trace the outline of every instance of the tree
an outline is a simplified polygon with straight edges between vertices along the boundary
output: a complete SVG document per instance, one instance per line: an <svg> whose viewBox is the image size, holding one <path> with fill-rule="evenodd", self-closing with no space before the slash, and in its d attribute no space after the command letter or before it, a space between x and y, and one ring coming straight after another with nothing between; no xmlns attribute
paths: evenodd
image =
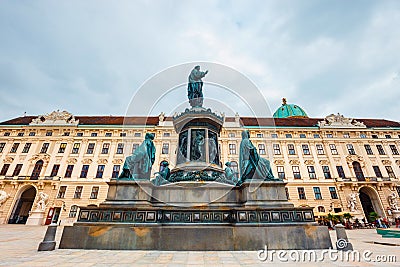
<svg viewBox="0 0 400 267"><path fill-rule="evenodd" d="M371 222L377 221L375 220L379 217L377 213L373 211L374 212L370 212L369 214L369 218Z"/></svg>

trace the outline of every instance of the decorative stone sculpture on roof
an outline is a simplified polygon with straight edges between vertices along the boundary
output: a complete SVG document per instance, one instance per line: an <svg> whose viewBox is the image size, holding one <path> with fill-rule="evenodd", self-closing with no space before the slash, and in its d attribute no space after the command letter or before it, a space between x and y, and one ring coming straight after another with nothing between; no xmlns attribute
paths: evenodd
<svg viewBox="0 0 400 267"><path fill-rule="evenodd" d="M393 191L388 197L388 200L391 210L395 211L399 211L399 208L397 199L396 192Z"/></svg>
<svg viewBox="0 0 400 267"><path fill-rule="evenodd" d="M79 121L80 120L76 120L74 116L70 113L66 111L62 111L56 110L58 111L54 111L49 114L42 115L38 116L35 120L34 118L30 124L31 125L78 125Z"/></svg>
<svg viewBox="0 0 400 267"><path fill-rule="evenodd" d="M359 122L354 119L350 118L346 118L338 112L337 115L333 114L328 115L323 121L318 122L319 127L322 128L330 128L328 127L335 128L352 128L356 127L365 128L367 127L361 122Z"/></svg>

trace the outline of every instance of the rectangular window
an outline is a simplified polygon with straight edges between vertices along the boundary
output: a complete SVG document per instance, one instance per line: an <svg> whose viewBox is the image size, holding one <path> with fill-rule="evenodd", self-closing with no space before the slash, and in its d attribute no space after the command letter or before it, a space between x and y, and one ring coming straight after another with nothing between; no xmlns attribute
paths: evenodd
<svg viewBox="0 0 400 267"><path fill-rule="evenodd" d="M103 145L101 154L108 154L110 145L109 143L104 143Z"/></svg>
<svg viewBox="0 0 400 267"><path fill-rule="evenodd" d="M46 136L52 136L53 132L51 131L47 131L46 134Z"/></svg>
<svg viewBox="0 0 400 267"><path fill-rule="evenodd" d="M23 164L17 164L15 168L12 176L18 176L20 174Z"/></svg>
<svg viewBox="0 0 400 267"><path fill-rule="evenodd" d="M36 133L35 132L31 132L30 131L29 136L35 136Z"/></svg>
<svg viewBox="0 0 400 267"><path fill-rule="evenodd" d="M350 138L350 137L349 133L344 133L343 136L345 138Z"/></svg>
<svg viewBox="0 0 400 267"><path fill-rule="evenodd" d="M314 166L307 166L307 169L309 174L309 178L312 179L316 179L316 175Z"/></svg>
<svg viewBox="0 0 400 267"><path fill-rule="evenodd" d="M19 143L14 143L10 151L10 153L16 153L19 146Z"/></svg>
<svg viewBox="0 0 400 267"><path fill-rule="evenodd" d="M306 138L306 134L300 134L299 137L302 138Z"/></svg>
<svg viewBox="0 0 400 267"><path fill-rule="evenodd" d="M336 188L334 187L329 187L329 191L331 196L331 199L338 199L338 194L337 196Z"/></svg>
<svg viewBox="0 0 400 267"><path fill-rule="evenodd" d="M70 178L72 175L73 170L74 166L75 165L68 165L66 171L65 176L63 177L68 178Z"/></svg>
<svg viewBox="0 0 400 267"><path fill-rule="evenodd" d="M278 138L278 135L276 133L272 133L271 136L271 138Z"/></svg>
<svg viewBox="0 0 400 267"><path fill-rule="evenodd" d="M92 189L90 197L90 199L97 199L99 190L99 187L97 186L93 186Z"/></svg>
<svg viewBox="0 0 400 267"><path fill-rule="evenodd" d="M71 152L73 154L78 154L79 153L80 143L74 143L73 148Z"/></svg>
<svg viewBox="0 0 400 267"><path fill-rule="evenodd" d="M118 178L120 170L120 165L114 165L113 167L112 178Z"/></svg>
<svg viewBox="0 0 400 267"><path fill-rule="evenodd" d="M385 166L387 172L389 177L392 178L396 178L395 174L391 166Z"/></svg>
<svg viewBox="0 0 400 267"><path fill-rule="evenodd" d="M294 144L288 144L288 151L289 155L295 155L296 154Z"/></svg>
<svg viewBox="0 0 400 267"><path fill-rule="evenodd" d="M319 187L313 187L314 195L315 195L315 199L319 200L323 198L322 197L321 192Z"/></svg>
<svg viewBox="0 0 400 267"><path fill-rule="evenodd" d="M286 138L292 138L292 134L286 134L286 136L285 134Z"/></svg>
<svg viewBox="0 0 400 267"><path fill-rule="evenodd" d="M117 145L117 149L116 154L123 154L124 144L125 143L118 143Z"/></svg>
<svg viewBox="0 0 400 267"><path fill-rule="evenodd" d="M381 178L383 177L381 172L379 166L373 166L373 171L374 169L375 175L376 177Z"/></svg>
<svg viewBox="0 0 400 267"><path fill-rule="evenodd" d="M324 176L326 179L330 179L332 178L331 175L329 168L329 166L322 166L323 171L324 175Z"/></svg>
<svg viewBox="0 0 400 267"><path fill-rule="evenodd" d="M97 173L96 174L96 178L102 178L103 176L105 165L98 165Z"/></svg>
<svg viewBox="0 0 400 267"><path fill-rule="evenodd" d="M162 154L169 154L169 143L163 143L162 146Z"/></svg>
<svg viewBox="0 0 400 267"><path fill-rule="evenodd" d="M10 132L6 132L5 131L4 136L10 136Z"/></svg>
<svg viewBox="0 0 400 267"><path fill-rule="evenodd" d="M67 145L67 143L61 143L60 145L60 149L59 147L58 153L64 153Z"/></svg>
<svg viewBox="0 0 400 267"><path fill-rule="evenodd" d="M33 143L26 143L22 151L22 153L28 153L32 144Z"/></svg>
<svg viewBox="0 0 400 267"><path fill-rule="evenodd" d="M306 197L304 187L298 187L297 189L298 191L299 199L306 199Z"/></svg>
<svg viewBox="0 0 400 267"><path fill-rule="evenodd" d="M89 170L89 165L83 165L82 168L80 176L80 178L87 178L88 168Z"/></svg>
<svg viewBox="0 0 400 267"><path fill-rule="evenodd" d="M258 147L260 156L261 155L265 155L266 154L265 145L266 144L259 144Z"/></svg>
<svg viewBox="0 0 400 267"><path fill-rule="evenodd" d="M170 137L170 133L168 132L164 132L163 135L163 137Z"/></svg>
<svg viewBox="0 0 400 267"><path fill-rule="evenodd" d="M1 176L5 176L6 175L8 170L10 166L10 164L4 164L0 172L0 173Z"/></svg>
<svg viewBox="0 0 400 267"><path fill-rule="evenodd" d="M398 149L397 149L396 145L390 145L390 149L391 149L393 155L399 155Z"/></svg>
<svg viewBox="0 0 400 267"><path fill-rule="evenodd" d="M5 143L0 143L0 153L2 153L4 149L5 145Z"/></svg>
<svg viewBox="0 0 400 267"><path fill-rule="evenodd" d="M263 136L263 134L259 133L257 134L256 135L257 138L262 138Z"/></svg>
<svg viewBox="0 0 400 267"><path fill-rule="evenodd" d="M229 144L229 154L236 154L236 144Z"/></svg>
<svg viewBox="0 0 400 267"><path fill-rule="evenodd" d="M365 144L364 146L367 154L369 155L373 155L373 152L370 145L369 144Z"/></svg>
<svg viewBox="0 0 400 267"><path fill-rule="evenodd" d="M132 147L132 153L134 153L139 146L139 144L135 143L134 143Z"/></svg>
<svg viewBox="0 0 400 267"><path fill-rule="evenodd" d="M386 140L387 139L390 139L391 137L391 135L385 135Z"/></svg>
<svg viewBox="0 0 400 267"><path fill-rule="evenodd" d="M372 138L374 139L378 139L378 135L372 134Z"/></svg>
<svg viewBox="0 0 400 267"><path fill-rule="evenodd" d="M65 198L65 194L66 192L67 186L60 186L59 192L58 193L57 198Z"/></svg>
<svg viewBox="0 0 400 267"><path fill-rule="evenodd" d="M380 155L385 155L386 154L384 150L382 145L376 145L378 152Z"/></svg>
<svg viewBox="0 0 400 267"><path fill-rule="evenodd" d="M280 155L281 153L280 149L280 145L278 144L273 144L273 148L275 156L276 155Z"/></svg>
<svg viewBox="0 0 400 267"><path fill-rule="evenodd" d="M105 133L105 137L111 137L112 135L112 133Z"/></svg>
<svg viewBox="0 0 400 267"><path fill-rule="evenodd" d="M280 179L285 179L285 177L284 166L277 166L277 170L278 176Z"/></svg>
<svg viewBox="0 0 400 267"><path fill-rule="evenodd" d="M285 191L287 199L289 200L290 198L289 192L287 187L285 187Z"/></svg>
<svg viewBox="0 0 400 267"><path fill-rule="evenodd" d="M338 172L338 176L341 178L346 178L345 175L344 170L342 166L336 166L337 172Z"/></svg>
<svg viewBox="0 0 400 267"><path fill-rule="evenodd" d="M83 186L76 186L75 192L74 195L74 199L80 199L82 194Z"/></svg>
<svg viewBox="0 0 400 267"><path fill-rule="evenodd" d="M325 153L323 147L323 145L321 144L317 144L316 146L317 150L317 154L320 155L326 154Z"/></svg>
<svg viewBox="0 0 400 267"><path fill-rule="evenodd" d="M367 138L366 134L360 134L360 138L364 138L363 139Z"/></svg>
<svg viewBox="0 0 400 267"><path fill-rule="evenodd" d="M89 143L87 148L87 152L85 153L89 154L93 154L94 153L95 143Z"/></svg>
<svg viewBox="0 0 400 267"><path fill-rule="evenodd" d="M320 136L321 135L317 134L312 135L315 137L313 138L320 138Z"/></svg>
<svg viewBox="0 0 400 267"><path fill-rule="evenodd" d="M303 144L302 146L303 154L306 155L310 155L310 153L309 146L307 144Z"/></svg>
<svg viewBox="0 0 400 267"><path fill-rule="evenodd" d="M140 132L136 132L135 134L134 132L134 137L141 137L141 133Z"/></svg>
<svg viewBox="0 0 400 267"><path fill-rule="evenodd" d="M292 166L293 174L295 179L301 179L301 175L300 173L299 166Z"/></svg>
<svg viewBox="0 0 400 267"><path fill-rule="evenodd" d="M78 132L76 136L78 137L82 137L83 135L82 131L81 133L80 131L79 134Z"/></svg>
<svg viewBox="0 0 400 267"><path fill-rule="evenodd" d="M58 174L58 173L60 166L59 164L57 164L53 165L53 166L50 176L53 177L57 176Z"/></svg>
<svg viewBox="0 0 400 267"><path fill-rule="evenodd" d="M47 153L47 151L49 147L49 143L43 143L40 153Z"/></svg>
<svg viewBox="0 0 400 267"><path fill-rule="evenodd" d="M331 144L329 145L331 152L331 154L334 155L338 155L338 152L335 144Z"/></svg>
<svg viewBox="0 0 400 267"><path fill-rule="evenodd" d="M333 138L333 134L326 134L326 137L329 138Z"/></svg>
<svg viewBox="0 0 400 267"><path fill-rule="evenodd" d="M76 217L77 213L78 207L77 205L72 205L70 209L69 215L68 217L72 218Z"/></svg>
<svg viewBox="0 0 400 267"><path fill-rule="evenodd" d="M346 146L349 154L351 155L355 155L356 154L354 148L352 144L347 144Z"/></svg>
<svg viewBox="0 0 400 267"><path fill-rule="evenodd" d="M122 133L120 133L120 137L126 137L126 133L124 132Z"/></svg>
<svg viewBox="0 0 400 267"><path fill-rule="evenodd" d="M24 132L20 132L16 135L19 137L23 137L24 136Z"/></svg>
<svg viewBox="0 0 400 267"><path fill-rule="evenodd" d="M96 133L91 133L91 137L97 137L98 134Z"/></svg>
<svg viewBox="0 0 400 267"><path fill-rule="evenodd" d="M64 131L63 136L69 136L70 134L70 132L65 132Z"/></svg>

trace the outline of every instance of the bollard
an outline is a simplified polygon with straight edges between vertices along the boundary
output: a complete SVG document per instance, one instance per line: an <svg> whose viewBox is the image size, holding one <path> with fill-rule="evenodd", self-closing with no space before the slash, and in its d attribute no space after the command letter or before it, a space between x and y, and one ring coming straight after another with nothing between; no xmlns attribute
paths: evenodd
<svg viewBox="0 0 400 267"><path fill-rule="evenodd" d="M56 233L57 229L57 225L56 224L54 225L49 225L46 231L45 237L44 237L43 241L39 244L38 251L50 251L54 250L56 245L55 238Z"/></svg>
<svg viewBox="0 0 400 267"><path fill-rule="evenodd" d="M336 246L338 251L339 250L346 251L353 250L353 246L352 245L348 240L348 239L345 228L342 224L338 224L335 226L337 238Z"/></svg>

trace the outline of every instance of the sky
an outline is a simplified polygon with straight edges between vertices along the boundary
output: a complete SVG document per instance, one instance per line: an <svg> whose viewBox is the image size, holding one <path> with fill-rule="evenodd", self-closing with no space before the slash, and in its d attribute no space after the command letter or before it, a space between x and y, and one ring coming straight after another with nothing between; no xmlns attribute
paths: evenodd
<svg viewBox="0 0 400 267"><path fill-rule="evenodd" d="M272 113L280 106L282 97L304 108L310 117L322 118L332 113L339 113L352 118L381 118L400 121L400 109L398 103L400 95L400 1L337 0L333 1L294 0L264 1L134 1L88 1L44 1L0 0L0 121L26 115L39 115L49 113L54 110L66 110L75 115L125 115L136 93L155 75L173 66L195 62L213 62L227 66L241 73L255 84L265 98L259 105L267 104ZM168 105L169 101L163 101L167 115L177 108ZM235 106L230 108L243 116L248 115L246 110ZM157 98L156 90L148 89L148 98ZM188 67L181 80L185 82L192 67ZM180 94L184 99L186 94L185 87L181 85ZM149 111L138 110L136 115L147 115ZM210 75L218 76L219 72L213 71Z"/></svg>

